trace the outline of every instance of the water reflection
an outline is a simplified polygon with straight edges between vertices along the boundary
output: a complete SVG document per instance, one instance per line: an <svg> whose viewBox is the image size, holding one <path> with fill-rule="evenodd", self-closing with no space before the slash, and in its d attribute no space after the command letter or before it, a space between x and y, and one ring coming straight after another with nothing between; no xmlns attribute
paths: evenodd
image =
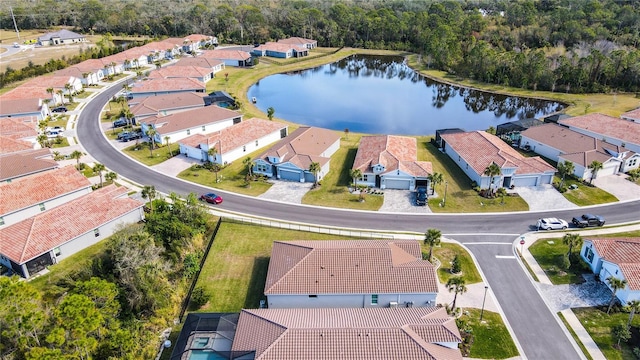
<svg viewBox="0 0 640 360"><path fill-rule="evenodd" d="M423 76L409 68L401 57L355 55L333 63L314 68L266 77L249 89L248 98L257 97L257 105L264 113L269 106L275 108L277 117L303 124L341 130L348 129L355 132L417 135L434 134L436 129L458 127L468 130L481 130L509 121L542 116L562 109L564 105L556 102L494 94L437 82Z"/></svg>

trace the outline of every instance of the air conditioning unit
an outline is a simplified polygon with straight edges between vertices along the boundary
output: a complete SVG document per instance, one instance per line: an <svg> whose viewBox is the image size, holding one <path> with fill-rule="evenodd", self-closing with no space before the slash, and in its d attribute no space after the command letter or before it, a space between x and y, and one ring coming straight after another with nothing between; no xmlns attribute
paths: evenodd
<svg viewBox="0 0 640 360"><path fill-rule="evenodd" d="M409 308L413 307L414 303L413 301L408 301L410 302L405 302L405 306L408 308Z"/></svg>
<svg viewBox="0 0 640 360"><path fill-rule="evenodd" d="M398 308L398 302L390 302L389 305L390 308Z"/></svg>

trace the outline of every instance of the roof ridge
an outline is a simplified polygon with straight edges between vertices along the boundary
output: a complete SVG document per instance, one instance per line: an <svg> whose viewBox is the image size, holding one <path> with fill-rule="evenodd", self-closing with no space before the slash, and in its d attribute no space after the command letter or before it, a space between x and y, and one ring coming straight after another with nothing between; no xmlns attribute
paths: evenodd
<svg viewBox="0 0 640 360"><path fill-rule="evenodd" d="M307 258L312 254L315 249L310 246L305 246L301 244L297 244L289 242L281 241L274 241L274 245L277 243L301 248L305 248L309 250L305 255L292 266L276 281L267 289L264 290L264 293L266 293L277 285L281 282L300 264Z"/></svg>
<svg viewBox="0 0 640 360"><path fill-rule="evenodd" d="M25 256L25 254L29 246L28 246L31 239L31 236L35 227L34 224L37 219L37 215L33 217L29 218L25 221L25 223L29 222L29 232L27 236L27 241L25 241L24 246L21 253L19 261L22 262Z"/></svg>

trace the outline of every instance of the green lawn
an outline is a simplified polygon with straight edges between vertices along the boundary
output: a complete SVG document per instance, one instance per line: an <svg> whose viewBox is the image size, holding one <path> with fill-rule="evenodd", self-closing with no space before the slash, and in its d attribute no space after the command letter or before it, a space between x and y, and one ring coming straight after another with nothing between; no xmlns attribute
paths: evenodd
<svg viewBox="0 0 640 360"><path fill-rule="evenodd" d="M48 127L52 127L57 126L66 127L68 120L69 116L65 115L57 114L53 116L52 116L50 120L46 123Z"/></svg>
<svg viewBox="0 0 640 360"><path fill-rule="evenodd" d="M473 344L471 345L469 357L480 359L506 359L520 355L503 321L499 314L484 310L481 324L480 319L480 309L465 308L463 315L459 318L459 322L461 321L471 328L473 336ZM460 327L461 333L464 327Z"/></svg>
<svg viewBox="0 0 640 360"><path fill-rule="evenodd" d="M460 245L453 243L446 243L442 242L439 247L434 247L433 252L433 256L437 258L442 264L437 272L440 283L446 283L450 277L454 276L450 271L451 262L456 254L459 256L462 271L462 275L465 280L467 285L477 283L483 281L469 253ZM422 244L422 251L424 254L428 254L429 246Z"/></svg>
<svg viewBox="0 0 640 360"><path fill-rule="evenodd" d="M611 336L611 331L614 326L622 324L627 324L629 317L629 313L625 312L612 312L608 316L606 313L606 307L602 308L577 308L572 310L608 360L637 359L633 354L633 347L640 347L640 316L634 317L631 330L632 338L626 343L621 343L621 349L616 348L617 341Z"/></svg>
<svg viewBox="0 0 640 360"><path fill-rule="evenodd" d="M164 145L160 145L156 144L156 146L161 146L154 150L152 155L149 148L149 144L145 142L138 143L140 144L130 146L122 150L124 153L133 158L148 166L152 166L161 163L169 158L169 149L171 149L173 156L177 155L179 151L179 144L171 144L170 148Z"/></svg>
<svg viewBox="0 0 640 360"><path fill-rule="evenodd" d="M54 141L52 141L52 148L60 148L69 146L69 143L67 138L66 137L62 137L59 139L54 139Z"/></svg>
<svg viewBox="0 0 640 360"><path fill-rule="evenodd" d="M616 197L609 193L601 189L594 186L590 186L579 181L574 178L565 178L565 183L568 190L562 194L566 199L579 206L587 206L619 201ZM554 176L554 182L560 182L560 178ZM577 185L578 189L568 189L572 185Z"/></svg>
<svg viewBox="0 0 640 360"><path fill-rule="evenodd" d="M83 90L83 91L75 95L74 94L74 98L78 98L83 99L88 98L94 92L91 92Z"/></svg>
<svg viewBox="0 0 640 360"><path fill-rule="evenodd" d="M563 243L561 237L538 239L533 245L529 247L529 250L552 283L557 285L560 284L578 284L584 282L582 274L590 272L586 264L580 259L579 255L580 247L575 248L571 251L575 254L571 258L571 267L567 270L562 270L562 258L568 251L568 246Z"/></svg>

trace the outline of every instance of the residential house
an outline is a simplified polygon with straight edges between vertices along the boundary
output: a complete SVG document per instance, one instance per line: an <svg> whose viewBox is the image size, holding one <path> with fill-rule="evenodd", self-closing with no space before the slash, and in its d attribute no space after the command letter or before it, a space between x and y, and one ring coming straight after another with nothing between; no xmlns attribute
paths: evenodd
<svg viewBox="0 0 640 360"><path fill-rule="evenodd" d="M24 151L7 153L0 153L0 182L10 182L25 176L57 168L59 165L52 157L51 151L48 147L41 149L28 149Z"/></svg>
<svg viewBox="0 0 640 360"><path fill-rule="evenodd" d="M11 118L5 118L0 121L0 137L7 137L16 140L23 140L35 144L38 133L38 120L34 117L13 117Z"/></svg>
<svg viewBox="0 0 640 360"><path fill-rule="evenodd" d="M116 54L101 58L110 63L112 62L122 65L123 70L132 70L140 68L145 66L149 64L149 51L146 49L138 47L134 47L126 50Z"/></svg>
<svg viewBox="0 0 640 360"><path fill-rule="evenodd" d="M0 204L0 227L10 225L48 210L91 192L91 182L73 166L69 165L64 167L25 176L10 182L0 183L0 196L3 200Z"/></svg>
<svg viewBox="0 0 640 360"><path fill-rule="evenodd" d="M230 163L247 155L252 152L276 141L282 138L286 137L288 126L283 123L255 118L251 118L229 127L210 133L192 135L179 141L180 147L180 153L192 158L204 161L208 161L220 164ZM210 148L215 148L216 152L215 156L209 155Z"/></svg>
<svg viewBox="0 0 640 360"><path fill-rule="evenodd" d="M580 254L582 258L588 265L593 273L598 275L600 280L610 287L606 280L610 277L626 280L627 284L623 289L617 290L616 297L620 300L622 304L626 304L630 301L635 300L640 300L640 262L640 237L604 238L590 238L584 239Z"/></svg>
<svg viewBox="0 0 640 360"><path fill-rule="evenodd" d="M134 83L129 92L129 97L132 98L148 96L154 96L166 94L171 94L187 92L195 92L204 93L206 88L205 84L198 80L191 78L153 78Z"/></svg>
<svg viewBox="0 0 640 360"><path fill-rule="evenodd" d="M281 39L276 42L278 43L292 45L297 45L295 46L303 47L309 49L313 49L317 47L317 40L305 39L306 38L296 37L290 37L286 39Z"/></svg>
<svg viewBox="0 0 640 360"><path fill-rule="evenodd" d="M39 99L50 107L64 103L63 92L59 93L55 92L52 93L48 92L46 87L27 87L20 85L13 89L8 91L0 96L0 102L7 100L24 100Z"/></svg>
<svg viewBox="0 0 640 360"><path fill-rule="evenodd" d="M621 118L625 120L634 121L632 122L640 123L640 107L625 113L621 115Z"/></svg>
<svg viewBox="0 0 640 360"><path fill-rule="evenodd" d="M171 143L175 143L189 136L197 134L205 134L221 130L225 128L241 122L243 116L237 112L216 106L208 106L204 107L175 113L164 116L158 115L141 120L141 128L145 134L151 127L156 131L155 140L158 144L166 141L164 137L168 137Z"/></svg>
<svg viewBox="0 0 640 360"><path fill-rule="evenodd" d="M568 127L572 130L600 139L608 143L622 146L636 153L640 153L640 123L596 113L574 117L558 121L560 125Z"/></svg>
<svg viewBox="0 0 640 360"><path fill-rule="evenodd" d="M177 61L171 66L193 67L206 68L210 70L212 79L215 75L215 74L221 71L225 68L225 64L222 61L203 57L199 56L197 57L185 57L181 58Z"/></svg>
<svg viewBox="0 0 640 360"><path fill-rule="evenodd" d="M49 88L55 90L53 92L62 91L64 95L68 97L69 93L74 94L83 91L83 84L80 78L62 75L43 75L27 81L21 86L26 87L37 87L47 89Z"/></svg>
<svg viewBox="0 0 640 360"><path fill-rule="evenodd" d="M87 41L85 36L76 33L65 29L61 30L47 33L42 36L38 37L38 44L42 46L63 45L79 43L82 43Z"/></svg>
<svg viewBox="0 0 640 360"><path fill-rule="evenodd" d="M431 263L422 259L420 242L411 240L338 240L334 241L296 241L288 242L274 241L264 290L269 308L357 308L414 307L435 306L438 289L438 282L435 269Z"/></svg>
<svg viewBox="0 0 640 360"><path fill-rule="evenodd" d="M49 108L45 101L39 98L19 99L5 99L4 97L0 97L0 118L17 117L34 117L41 121L50 114Z"/></svg>
<svg viewBox="0 0 640 360"><path fill-rule="evenodd" d="M207 95L205 93L187 92L176 93L156 96L141 97L134 99L129 102L131 112L134 116L135 123L139 123L144 119L151 116L160 115L167 115L183 111L204 107L205 103L204 99Z"/></svg>
<svg viewBox="0 0 640 360"><path fill-rule="evenodd" d="M10 269L17 275L28 278L65 258L110 236L123 224L129 224L141 221L144 215L142 202L128 197L126 188L110 185L8 226L0 228L0 236L3 240L0 244L0 263Z"/></svg>
<svg viewBox="0 0 640 360"><path fill-rule="evenodd" d="M206 83L214 77L213 71L209 67L189 66L174 66L163 67L150 72L148 78L153 79L159 78L162 79L187 78L191 78L203 83Z"/></svg>
<svg viewBox="0 0 640 360"><path fill-rule="evenodd" d="M417 143L416 138L390 135L379 135L377 136L363 136L360 141L352 169L358 169L363 174L358 184L378 187L382 189L397 189L414 190L416 186L422 186L429 187L428 176L433 173L431 162L417 161Z"/></svg>
<svg viewBox="0 0 640 360"><path fill-rule="evenodd" d="M640 155L629 150L622 146L610 144L601 140L553 123L547 123L527 130L521 133L521 142L520 147L528 149L557 162L571 161L574 165L574 176L583 179L590 179L592 175L591 171L588 167L594 160L603 164L603 168L597 172L596 176L606 176L628 171L640 167Z"/></svg>
<svg viewBox="0 0 640 360"><path fill-rule="evenodd" d="M225 66L242 67L254 66L251 54L245 51L237 50L215 49L217 50L206 50L198 57L202 58L206 58L216 60L223 62Z"/></svg>
<svg viewBox="0 0 640 360"><path fill-rule="evenodd" d="M459 347L462 339L454 319L449 317L444 308L424 307L423 308L329 309L243 309L240 314L233 342L231 359L324 359L328 360L365 359L463 360Z"/></svg>
<svg viewBox="0 0 640 360"><path fill-rule="evenodd" d="M525 157L502 140L496 136L483 131L474 131L459 133L447 133L440 135L443 142L443 150L463 171L468 177L480 187L484 189L490 188L495 189L502 187L508 188L512 186L538 186L551 184L556 169L547 163L539 157ZM492 178L485 174L485 169L493 163L497 164L500 168L501 174Z"/></svg>
<svg viewBox="0 0 640 360"><path fill-rule="evenodd" d="M204 47L209 46L217 46L218 42L217 38L213 36L200 34L191 34L184 38L185 43L190 44L191 51L196 51Z"/></svg>
<svg viewBox="0 0 640 360"><path fill-rule="evenodd" d="M285 59L295 57L295 58L300 57L308 56L308 49L300 46L288 44L271 42L268 42L264 44L259 46L252 49L251 54L255 56L266 56Z"/></svg>
<svg viewBox="0 0 640 360"><path fill-rule="evenodd" d="M254 173L264 175L271 178L304 182L312 182L322 179L330 170L330 157L340 148L340 135L334 131L315 127L301 126L255 159L253 169ZM321 169L317 174L317 179L308 169L313 162L319 163Z"/></svg>
<svg viewBox="0 0 640 360"><path fill-rule="evenodd" d="M0 154L5 154L18 152L22 151L31 150L35 148L34 142L27 141L20 139L15 139L8 136L4 136L0 135Z"/></svg>
<svg viewBox="0 0 640 360"><path fill-rule="evenodd" d="M123 73L124 69L124 65L121 63L117 63L114 61L108 61L107 58L102 58L98 59L89 59L61 70L54 72L59 75L63 75L72 76L81 79L82 84L86 86L96 85L105 78L115 75Z"/></svg>

